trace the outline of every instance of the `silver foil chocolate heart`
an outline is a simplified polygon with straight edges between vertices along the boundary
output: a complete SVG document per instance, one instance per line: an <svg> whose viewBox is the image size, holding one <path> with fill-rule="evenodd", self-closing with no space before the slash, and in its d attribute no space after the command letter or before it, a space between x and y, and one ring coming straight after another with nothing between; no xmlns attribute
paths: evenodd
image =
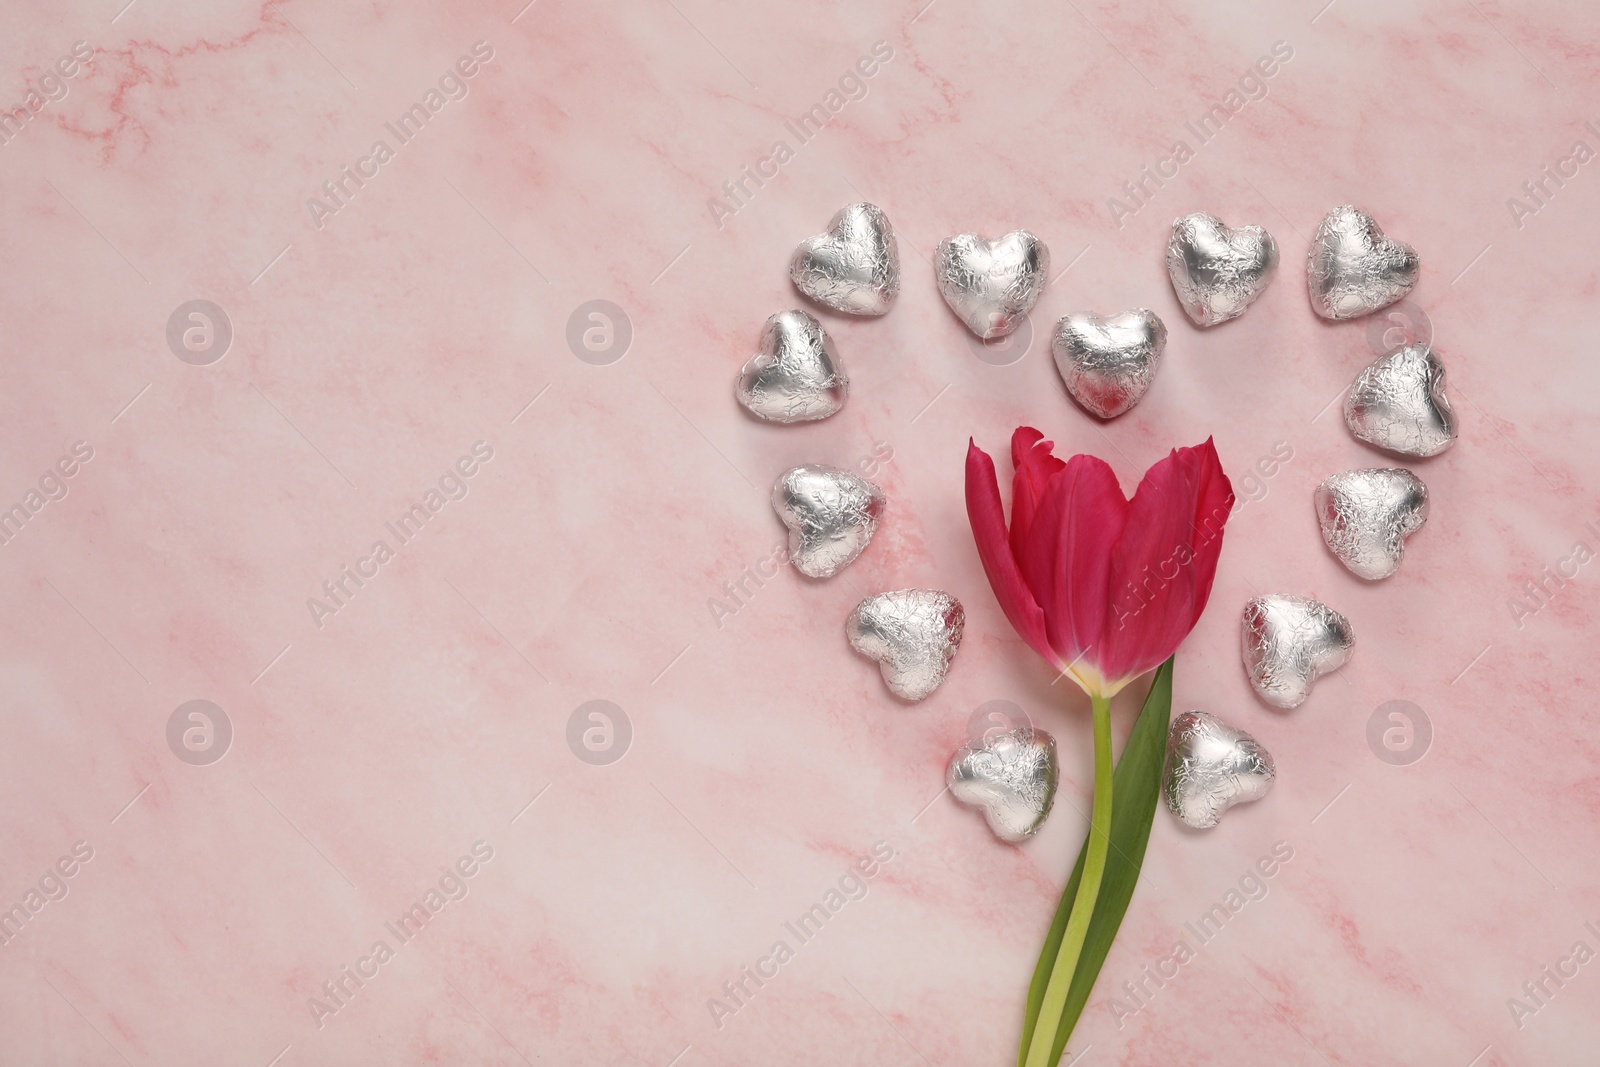
<svg viewBox="0 0 1600 1067"><path fill-rule="evenodd" d="M1016 230L992 241L970 232L945 238L936 247L933 260L938 288L946 302L976 336L986 341L1009 335L1020 325L1037 301L1048 279L1049 255L1047 247L1027 230Z"/></svg>
<svg viewBox="0 0 1600 1067"><path fill-rule="evenodd" d="M947 768L946 784L958 801L981 809L991 831L1004 842L1020 842L1037 832L1051 809L1059 778L1055 741L1049 734L1026 725L1007 731L998 731L967 743L954 754Z"/></svg>
<svg viewBox="0 0 1600 1067"><path fill-rule="evenodd" d="M899 293L900 267L895 234L884 211L869 203L858 203L845 206L832 217L827 232L808 238L797 247L790 261L790 273L793 283L805 296L837 311L864 316L881 316L888 312Z"/></svg>
<svg viewBox="0 0 1600 1067"><path fill-rule="evenodd" d="M805 575L815 578L831 577L857 558L870 542L887 502L880 488L850 471L824 465L807 465L789 469L774 483L772 505L789 532L789 557L792 564Z"/></svg>
<svg viewBox="0 0 1600 1067"><path fill-rule="evenodd" d="M788 310L771 316L765 324L757 352L742 368L736 384L736 396L740 403L761 419L786 424L827 418L841 409L848 394L848 382L833 344L816 318L803 310Z"/></svg>
<svg viewBox="0 0 1600 1067"><path fill-rule="evenodd" d="M851 647L857 652L879 662L881 674L890 691L904 700L920 701L935 691L945 678L961 642L964 626L964 610L958 599L945 592L927 589L907 589L868 596L851 613L844 628Z"/></svg>
<svg viewBox="0 0 1600 1067"><path fill-rule="evenodd" d="M1198 211L1174 221L1167 248L1166 263L1174 290L1188 317L1197 325L1207 327L1239 316L1266 289L1279 261L1277 245L1271 235L1260 226L1245 226L1230 230L1217 216Z"/></svg>
<svg viewBox="0 0 1600 1067"><path fill-rule="evenodd" d="M1398 468L1373 468L1347 471L1324 480L1314 492L1314 505L1324 539L1332 551L1353 574L1371 581L1394 575L1404 557L1405 539L1424 524L1428 510L1428 493L1425 484L1413 472Z"/></svg>
<svg viewBox="0 0 1600 1067"><path fill-rule="evenodd" d="M1275 777L1275 765L1269 753L1254 738L1204 711L1190 711L1178 716L1171 724L1163 790L1169 810L1184 824L1199 830L1215 826L1229 806L1262 798L1269 792Z"/></svg>
<svg viewBox="0 0 1600 1067"><path fill-rule="evenodd" d="M1072 397L1087 410L1105 420L1115 417L1132 408L1147 390L1155 374L1168 336L1165 326L1153 312L1140 308L1105 317L1076 313L1059 320L1052 343L1052 352L1059 373Z"/></svg>
<svg viewBox="0 0 1600 1067"><path fill-rule="evenodd" d="M1354 633L1349 621L1341 614L1315 599L1285 594L1273 594L1255 597L1246 604L1242 617L1241 636L1243 662L1247 676L1260 698L1279 708L1296 708L1308 697L1316 678L1345 664L1353 653Z"/></svg>
<svg viewBox="0 0 1600 1067"><path fill-rule="evenodd" d="M1332 209L1319 225L1308 250L1307 267L1309 293L1313 309L1324 318L1339 320L1367 315L1397 301L1409 293L1418 279L1419 261L1415 248L1385 236L1373 217L1349 204Z"/></svg>
<svg viewBox="0 0 1600 1067"><path fill-rule="evenodd" d="M1457 434L1456 418L1443 389L1444 367L1431 347L1421 343L1402 345L1376 360L1357 376L1344 402L1344 419L1355 437L1386 451L1418 457L1435 456L1450 447Z"/></svg>

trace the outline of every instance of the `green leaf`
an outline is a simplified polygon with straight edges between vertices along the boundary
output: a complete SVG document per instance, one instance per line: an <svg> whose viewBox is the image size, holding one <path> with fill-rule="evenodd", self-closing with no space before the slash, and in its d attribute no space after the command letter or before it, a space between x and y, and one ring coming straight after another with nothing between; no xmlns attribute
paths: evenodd
<svg viewBox="0 0 1600 1067"><path fill-rule="evenodd" d="M1050 1062L1057 1063L1084 1008L1128 906L1138 878L1159 799L1171 709L1173 662L1171 657L1157 670L1144 704L1113 775L1112 825L1106 867L1086 938L1071 984ZM1040 954L1028 996L1019 1060L1021 1066L1034 1033L1051 970L1062 942L1071 907L1082 873L1088 843L1086 839L1062 896Z"/></svg>

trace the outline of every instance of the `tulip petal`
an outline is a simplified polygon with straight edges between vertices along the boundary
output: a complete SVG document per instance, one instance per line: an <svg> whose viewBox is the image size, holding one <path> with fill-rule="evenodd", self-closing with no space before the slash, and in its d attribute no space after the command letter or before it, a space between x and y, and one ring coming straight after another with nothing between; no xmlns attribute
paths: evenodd
<svg viewBox="0 0 1600 1067"><path fill-rule="evenodd" d="M1006 616L1018 633L1036 652L1052 663L1058 661L1049 643L1044 614L1023 578L1009 544L996 472L992 459L970 440L966 464L966 502L975 542L989 582Z"/></svg>
<svg viewBox="0 0 1600 1067"><path fill-rule="evenodd" d="M1102 651L1098 648L1108 615L1111 552L1122 536L1129 509L1112 468L1097 457L1081 454L1072 456L1046 483L1043 497L1030 528L1026 544L1017 555L1019 566L1044 615L1050 643L1065 665L1082 657L1088 665L1097 665Z"/></svg>
<svg viewBox="0 0 1600 1067"><path fill-rule="evenodd" d="M1109 610L1098 663L1109 681L1131 677L1152 669L1169 657L1193 628L1208 601L1222 544L1222 532L1234 502L1231 484L1223 472L1211 439L1200 446L1177 449L1149 469L1131 500L1124 534L1110 554Z"/></svg>
<svg viewBox="0 0 1600 1067"><path fill-rule="evenodd" d="M1043 434L1035 428L1023 426L1016 429L1011 444L1014 473L1010 528L1010 542L1014 556L1020 558L1048 481L1065 466L1065 462L1052 455L1053 442L1043 440Z"/></svg>

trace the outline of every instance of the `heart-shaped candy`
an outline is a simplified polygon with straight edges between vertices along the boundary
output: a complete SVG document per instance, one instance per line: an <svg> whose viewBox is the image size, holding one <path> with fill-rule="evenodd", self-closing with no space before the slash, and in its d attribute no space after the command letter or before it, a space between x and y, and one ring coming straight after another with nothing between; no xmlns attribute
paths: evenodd
<svg viewBox="0 0 1600 1067"><path fill-rule="evenodd" d="M833 216L827 232L808 238L797 247L789 263L792 282L805 296L835 310L855 315L880 316L888 312L899 292L900 270L896 239L888 218L881 209L867 202L847 205Z"/></svg>
<svg viewBox="0 0 1600 1067"><path fill-rule="evenodd" d="M1007 336L1020 325L1037 301L1047 281L1049 266L1048 248L1027 230L1015 230L993 241L970 232L945 238L936 247L933 259L938 288L946 302L976 336L986 341Z"/></svg>
<svg viewBox="0 0 1600 1067"><path fill-rule="evenodd" d="M1388 238L1370 215L1352 206L1346 205L1332 209L1319 225L1308 250L1307 269L1310 298L1315 311L1324 318L1339 320L1365 316L1398 300L1410 292L1418 279L1419 261L1414 247Z"/></svg>
<svg viewBox="0 0 1600 1067"><path fill-rule="evenodd" d="M1166 327L1153 312L1141 308L1106 317L1076 313L1060 319L1051 347L1057 369L1070 393L1084 408L1103 419L1114 418L1135 406L1152 381L1167 339Z"/></svg>
<svg viewBox="0 0 1600 1067"><path fill-rule="evenodd" d="M1214 215L1198 211L1174 221L1165 257L1173 288L1186 313L1196 325L1207 327L1239 316L1266 289L1278 263L1278 250L1273 237L1258 225L1229 229Z"/></svg>
<svg viewBox="0 0 1600 1067"><path fill-rule="evenodd" d="M880 488L850 471L824 465L805 465L787 470L774 484L772 505L789 532L789 559L803 574L815 578L831 577L858 557L870 541L887 502Z"/></svg>
<svg viewBox="0 0 1600 1067"><path fill-rule="evenodd" d="M816 318L803 310L788 310L769 317L762 332L758 351L743 367L736 384L736 399L755 415L770 422L789 423L825 419L841 409L848 393L848 380L842 368L833 343Z"/></svg>
<svg viewBox="0 0 1600 1067"><path fill-rule="evenodd" d="M1370 581L1394 575L1404 556L1405 538L1422 527L1428 513L1428 493L1425 484L1411 471L1398 468L1372 468L1347 471L1325 479L1314 492L1314 504L1324 539L1332 551L1351 572Z"/></svg>
<svg viewBox="0 0 1600 1067"><path fill-rule="evenodd" d="M964 629L964 609L956 598L945 592L927 589L907 589L868 596L853 610L845 623L848 642L859 653L878 661L884 681L895 695L909 701L918 701L928 696L942 683L959 646Z"/></svg>
<svg viewBox="0 0 1600 1067"><path fill-rule="evenodd" d="M967 743L954 754L947 768L947 786L958 801L981 809L992 832L1003 841L1019 842L1036 833L1049 813L1058 784L1059 774L1055 744L1051 735L1026 725L1007 731L998 731Z"/></svg>
<svg viewBox="0 0 1600 1067"><path fill-rule="evenodd" d="M1259 697L1279 708L1294 708L1306 699L1316 678L1345 664L1353 653L1354 635L1349 621L1341 614L1315 599L1283 594L1271 594L1252 598L1244 608L1241 631L1243 663L1248 677Z"/></svg>
<svg viewBox="0 0 1600 1067"><path fill-rule="evenodd" d="M1266 795L1275 779L1275 767L1271 755L1254 738L1204 711L1190 711L1176 717L1170 728L1164 792L1169 810L1183 823L1198 830L1215 826L1228 808L1238 803L1257 800Z"/></svg>
<svg viewBox="0 0 1600 1067"><path fill-rule="evenodd" d="M1434 351L1425 343L1400 346L1375 361L1358 375L1345 400L1344 413L1346 424L1358 439L1390 452L1420 457L1435 456L1451 446L1456 436L1456 418L1443 391L1444 368Z"/></svg>

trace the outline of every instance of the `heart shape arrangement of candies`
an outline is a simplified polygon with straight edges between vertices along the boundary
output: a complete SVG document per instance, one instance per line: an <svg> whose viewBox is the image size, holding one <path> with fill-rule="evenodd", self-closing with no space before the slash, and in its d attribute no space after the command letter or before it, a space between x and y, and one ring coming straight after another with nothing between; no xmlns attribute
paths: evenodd
<svg viewBox="0 0 1600 1067"><path fill-rule="evenodd" d="M1067 393L1092 418L1111 421L1135 407L1152 386L1168 343L1167 327L1153 311L1137 308L1106 315L1078 311L1059 319L1050 347ZM1443 389L1444 364L1427 342L1397 345L1360 372L1345 397L1344 420L1355 439L1391 455L1420 459L1440 455L1457 437L1456 418ZM1428 514L1428 487L1408 468L1375 467L1334 473L1315 489L1313 505L1327 548L1354 576L1376 582L1393 576L1402 565L1407 538L1421 528ZM937 289L955 316L982 342L1008 337L1028 318L1049 280L1050 251L1034 234L1020 228L996 238L961 232L939 241L932 259ZM1277 593L1250 599L1240 622L1244 672L1261 700L1275 708L1291 710L1307 700L1318 677L1347 663L1355 646L1352 623L1335 609L1307 596ZM955 596L932 588L881 591L862 600L844 622L852 649L878 664L884 683L898 700L921 701L941 686L961 644L965 612ZM1174 221L1164 256L1174 293L1193 326L1206 330L1241 316L1268 288L1280 260L1275 239L1260 226L1229 227L1215 215L1197 212ZM735 397L757 419L784 424L828 419L846 404L849 382L834 343L815 316L797 308L772 315L736 380ZM834 577L867 549L888 507L882 489L853 472L818 463L786 470L773 487L773 506L789 534L789 562L816 581ZM1334 321L1369 315L1407 296L1417 281L1420 263L1413 247L1388 237L1368 213L1347 204L1327 212L1311 242L1306 264L1308 295L1315 314ZM836 312L872 318L890 313L900 290L900 263L894 230L885 212L870 203L841 208L824 232L801 242L790 257L790 279L805 297ZM1277 774L1271 755L1257 740L1205 711L1180 714L1171 722L1163 788L1168 808L1179 821L1197 830L1215 826L1231 805L1264 797ZM963 745L947 763L946 784L959 801L980 809L995 836L1018 843L1039 831L1050 811L1059 775L1054 739L1025 724Z"/></svg>

